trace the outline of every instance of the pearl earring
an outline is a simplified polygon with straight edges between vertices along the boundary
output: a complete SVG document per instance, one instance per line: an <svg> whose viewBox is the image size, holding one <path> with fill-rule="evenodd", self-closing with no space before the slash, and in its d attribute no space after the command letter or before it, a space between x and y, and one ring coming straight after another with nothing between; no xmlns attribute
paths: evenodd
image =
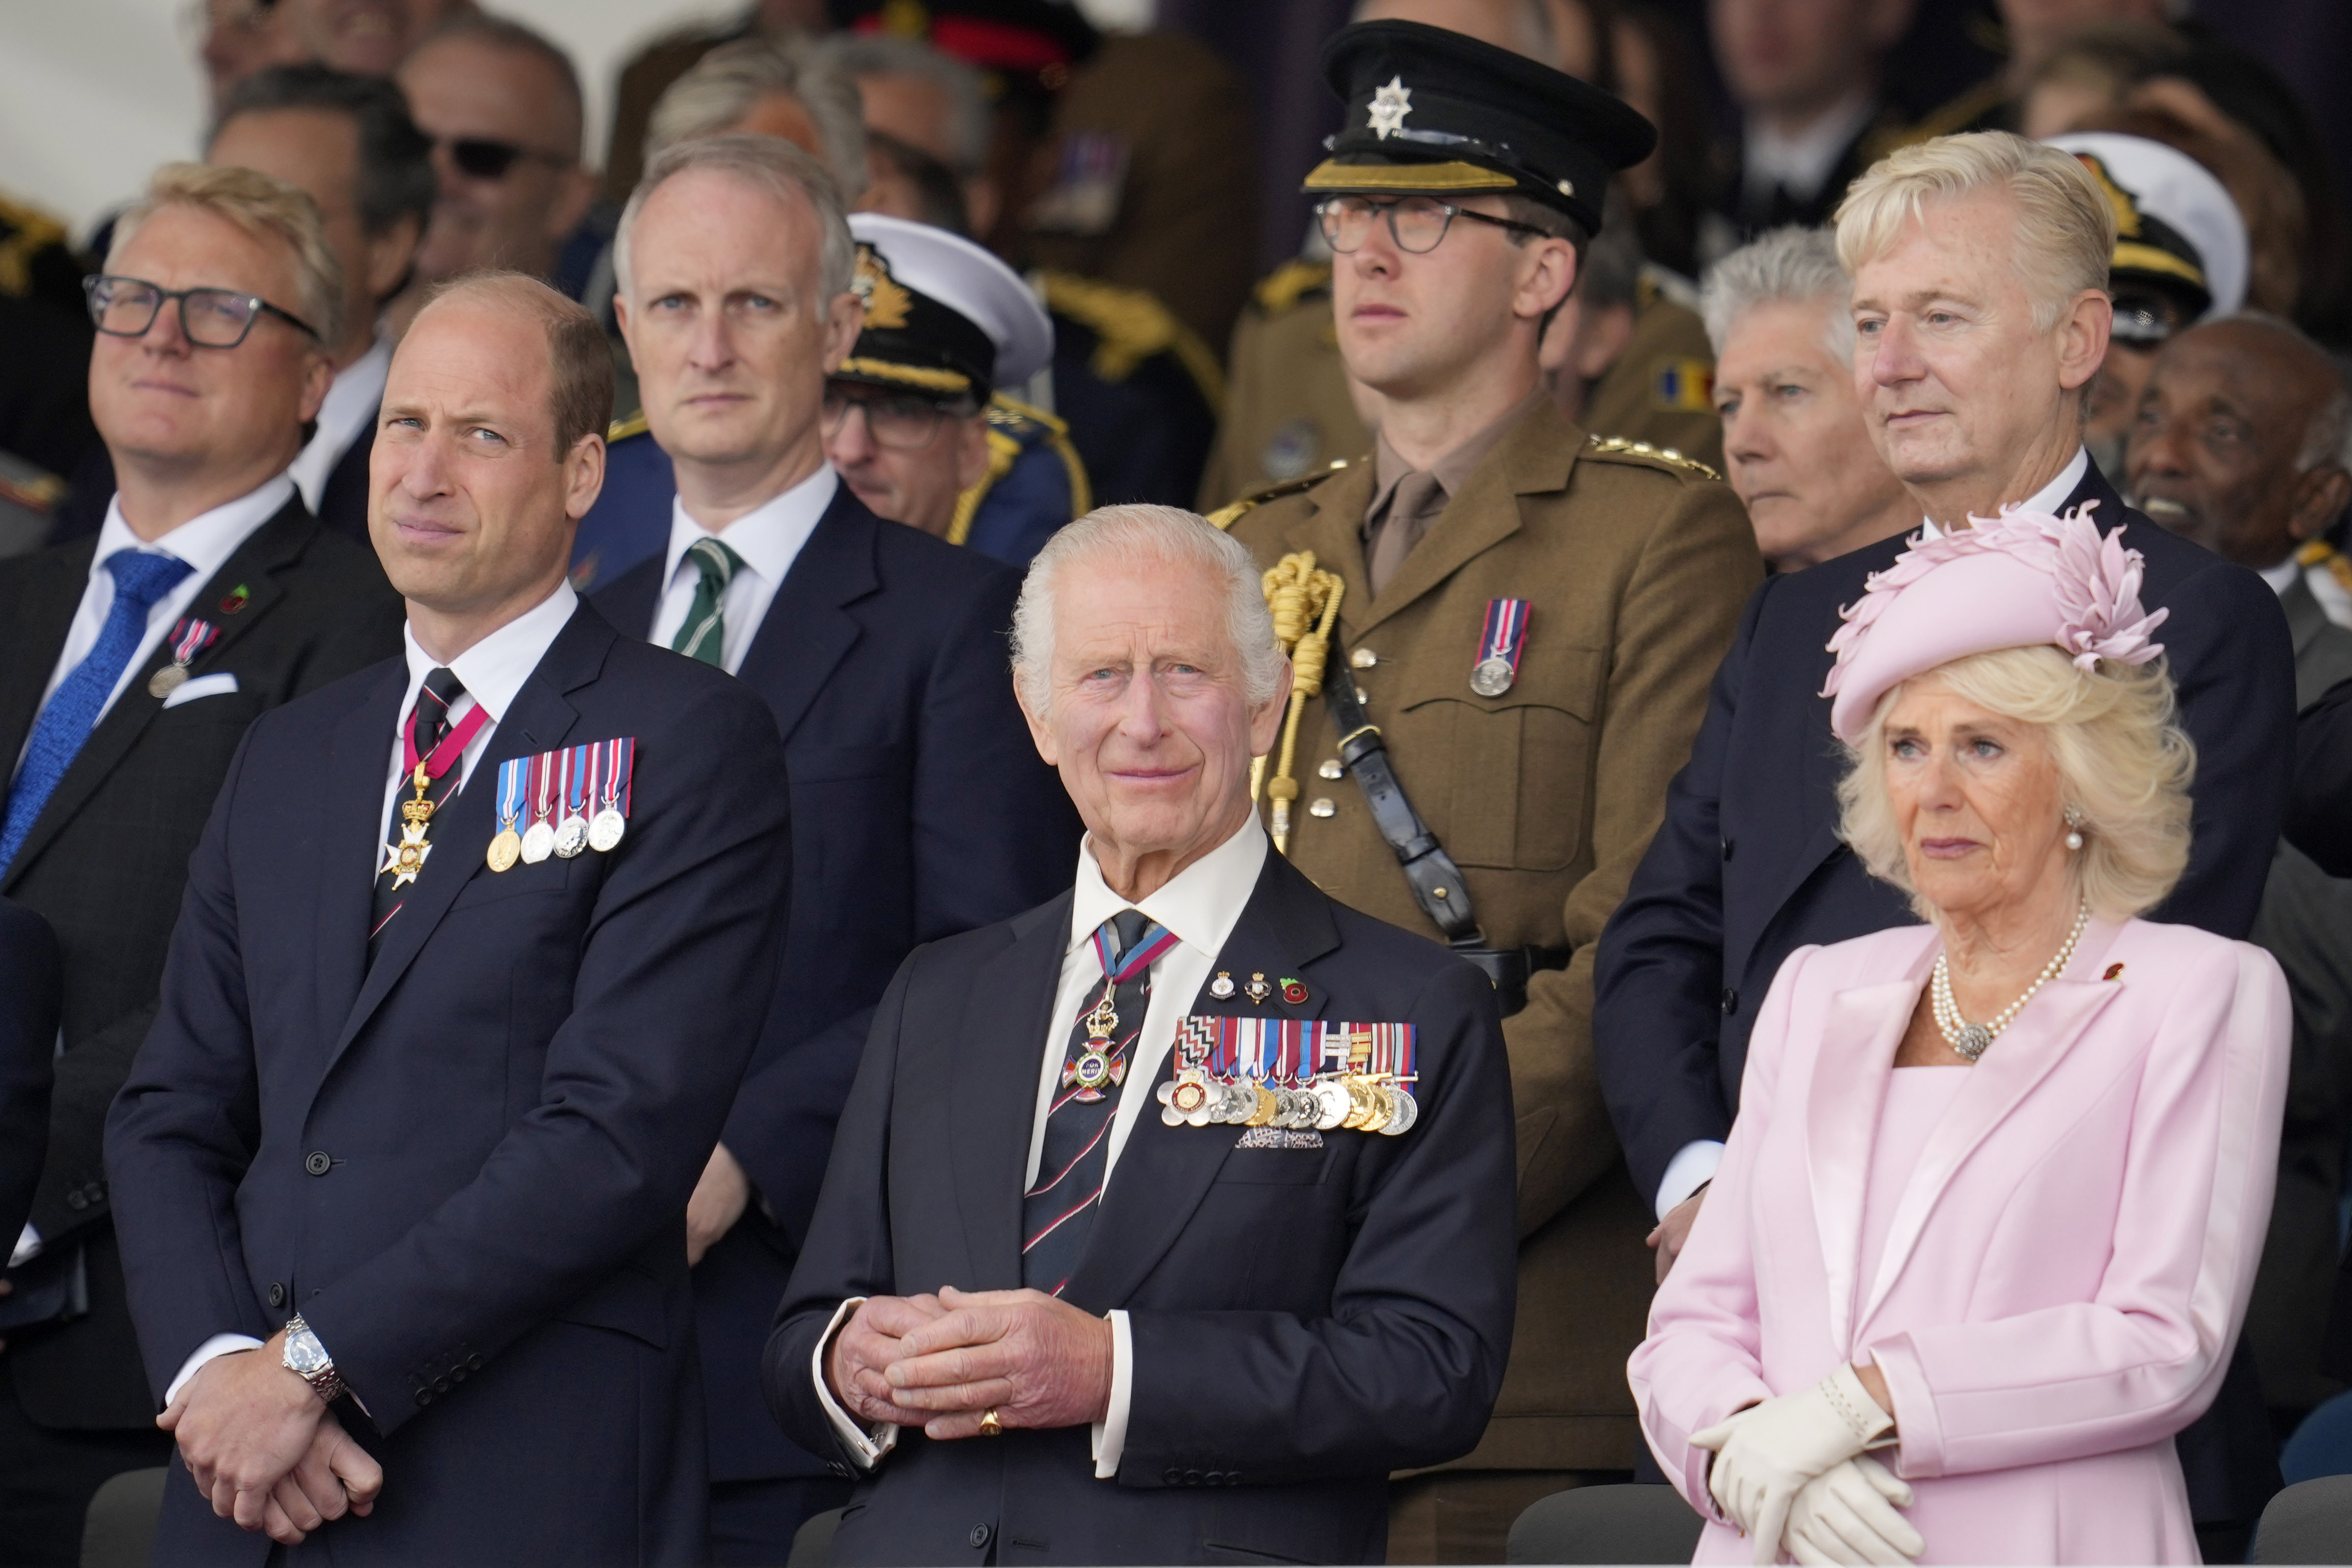
<svg viewBox="0 0 2352 1568"><path fill-rule="evenodd" d="M2076 807L2070 805L2063 810L2063 820L2069 830L2064 838L2065 847L2071 851L2079 851L2084 847L2084 840L2082 833L2083 816Z"/></svg>

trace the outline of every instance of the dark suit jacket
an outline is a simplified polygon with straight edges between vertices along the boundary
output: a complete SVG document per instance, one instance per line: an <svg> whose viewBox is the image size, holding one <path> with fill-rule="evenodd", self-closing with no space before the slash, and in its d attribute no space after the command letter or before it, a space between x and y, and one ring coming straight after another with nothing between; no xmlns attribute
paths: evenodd
<svg viewBox="0 0 2352 1568"><path fill-rule="evenodd" d="M1664 823L1601 938L1596 975L1595 1051L1612 1120L1641 1191L1654 1195L1673 1156L1692 1141L1725 1139L1736 1107L1749 1028L1784 958L1800 945L1834 942L1914 920L1901 893L1870 877L1837 837L1836 784L1845 769L1821 691L1839 614L1906 547L1900 536L1765 584L1754 595L1716 681L1691 760L1670 787ZM2064 507L2097 500L2101 526L2126 525L2126 542L2145 555L2142 602L2171 610L2159 633L2179 695L2179 720L2197 749L2191 863L2178 888L2154 917L2242 939L2253 921L2278 834L2294 717L2294 655L2277 597L2259 577L2129 511L2094 464ZM2192 1500L2200 1521L2242 1517L2204 1483L2191 1462ZM2243 1405L2252 1391L2223 1391L2216 1414Z"/></svg>
<svg viewBox="0 0 2352 1568"><path fill-rule="evenodd" d="M769 701L785 742L795 833L792 927L773 1005L722 1139L757 1185L761 1200L695 1271L716 1479L822 1474L822 1462L785 1440L757 1394L757 1360L817 1195L833 1132L877 1004L902 959L918 944L1010 917L1066 885L1082 829L1055 773L1040 761L1012 693L1005 635L1019 579L1004 567L912 529L877 519L844 484L786 575L741 665L740 679ZM613 583L594 601L617 626L644 634L654 622L663 565L658 555Z"/></svg>
<svg viewBox="0 0 2352 1568"><path fill-rule="evenodd" d="M60 990L58 946L53 934L37 912L0 898L0 1238L12 1247L30 1209L46 1148Z"/></svg>
<svg viewBox="0 0 2352 1568"><path fill-rule="evenodd" d="M782 757L767 711L734 681L624 637L582 605L526 681L464 787L436 818L435 851L371 968L364 952L389 752L407 676L390 661L261 719L247 737L196 853L154 1025L109 1121L108 1157L134 1314L156 1394L207 1337L226 1331L265 1338L300 1310L357 1397L344 1419L383 1463L387 1486L373 1517L331 1524L290 1562L612 1563L700 1562L707 1494L682 1213L755 1038L781 941L791 850ZM488 871L497 764L506 759L622 735L636 741L628 835L614 851ZM271 1543L222 1521L175 1469L155 1561L261 1563Z"/></svg>
<svg viewBox="0 0 2352 1568"><path fill-rule="evenodd" d="M188 614L213 621L222 636L191 665L194 674L235 673L239 689L165 707L147 690L147 676L171 660L160 644L81 748L0 884L0 891L46 917L63 948L63 1056L58 1061L47 1156L31 1215L52 1267L81 1247L90 1289L90 1314L58 1327L12 1334L1 1362L28 1415L51 1428L148 1428L153 1415L124 1299L101 1155L105 1115L148 1026L192 854L238 742L257 715L398 651L402 608L373 554L320 529L296 498L248 538L192 599ZM0 755L12 767L37 718L42 693L78 608L95 550L95 535L0 563ZM239 585L247 595L240 609L223 609Z"/></svg>
<svg viewBox="0 0 2352 1568"><path fill-rule="evenodd" d="M910 1429L854 1496L833 1548L836 1563L1383 1562L1388 1471L1447 1461L1476 1443L1500 1384L1515 1306L1514 1140L1507 1065L1491 990L1476 972L1432 943L1337 904L1272 852L1218 966L1305 980L1307 1002L1263 1009L1199 994L1192 1011L1417 1025L1422 1119L1401 1138L1335 1131L1319 1149L1239 1149L1232 1126L1168 1128L1149 1104L1113 1169L1101 1214L1064 1298L1089 1311L1129 1310L1134 1355L1129 1425L1116 1482L1097 1480L1085 1426L937 1445ZM834 1439L810 1376L813 1352L838 1303L851 1296L1020 1287L1022 1194L1039 1070L1071 917L1069 894L1009 921L920 949L906 962L882 1004L836 1142L816 1217L767 1350L768 1397L797 1441L822 1448ZM1125 1093L1150 1095L1157 1085L1131 1076Z"/></svg>
<svg viewBox="0 0 2352 1568"><path fill-rule="evenodd" d="M2336 685L2300 715L2296 727L2293 792L2286 826L2287 838L2333 877L2352 877L2352 679Z"/></svg>

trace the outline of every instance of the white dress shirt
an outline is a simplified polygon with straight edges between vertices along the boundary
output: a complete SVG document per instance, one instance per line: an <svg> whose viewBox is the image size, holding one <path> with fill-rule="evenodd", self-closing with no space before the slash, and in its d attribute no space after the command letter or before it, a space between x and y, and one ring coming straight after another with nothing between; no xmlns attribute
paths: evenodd
<svg viewBox="0 0 2352 1568"><path fill-rule="evenodd" d="M1847 146L1858 136L1874 113L1875 101L1868 90L1858 89L1850 98L1817 117L1810 128L1792 133L1781 132L1749 116L1743 132L1742 179L1744 190L1752 196L1766 200L1777 185L1796 199L1810 201L1823 188Z"/></svg>
<svg viewBox="0 0 2352 1568"><path fill-rule="evenodd" d="M1670 1161L1654 1197L1654 1212L1661 1218L1712 1180L1721 1162L1726 1145L1719 1141L1698 1140L1685 1145ZM2086 474L2090 460L2086 448L2080 447L2060 474L2021 503L2018 510L2055 515ZM1928 539L1941 538L1942 531L1933 520L1923 518L1922 530ZM2110 531L2121 519L2105 518L2095 511L2090 514L2096 523Z"/></svg>
<svg viewBox="0 0 2352 1568"><path fill-rule="evenodd" d="M1100 925L1131 907L1180 939L1150 966L1151 994L1114 1113L1107 1153L1104 1193L1139 1117L1158 1108L1153 1086L1179 1030L1258 882L1269 843L1254 812L1230 837L1149 896L1132 904L1107 886L1088 842L1079 855L1067 942L1041 1063L1023 1190L1034 1184L1043 1154L1048 1115L1081 1007L1105 974L1091 939ZM1105 1419L1092 1428L1097 1479L1115 1479L1128 1427L1133 1380L1133 1350L1127 1312L1114 1309L1107 1314L1113 1331L1112 1389ZM811 1369L816 1391L837 1435L863 1468L869 1468L895 1446L898 1428L889 1423L864 1428L835 1399L824 1380L824 1359L839 1327L864 1299L842 1302L813 1353Z"/></svg>
<svg viewBox="0 0 2352 1568"><path fill-rule="evenodd" d="M465 693L452 708L451 720L459 721L478 704L490 716L463 749L458 764L459 777L450 795L460 792L488 745L501 719L575 610L579 599L567 579L535 607L497 629L450 661L449 666L465 688ZM390 747L380 842L389 838L394 804L408 775L401 739L426 676L440 665L416 643L412 627L403 626L408 679ZM241 1333L219 1333L209 1338L186 1360L165 1393L167 1405L202 1365L222 1354L259 1348L263 1342Z"/></svg>
<svg viewBox="0 0 2352 1568"><path fill-rule="evenodd" d="M786 574L832 502L840 480L828 462L803 481L716 531L705 528L688 513L681 500L674 499L672 529L665 560L664 591L658 603L649 641L668 648L685 622L701 577L699 567L687 558L688 548L703 538L719 538L741 559L720 601L724 628L720 665L730 674L738 673L752 640Z"/></svg>
<svg viewBox="0 0 2352 1568"><path fill-rule="evenodd" d="M317 429L288 470L309 509L316 514L333 470L364 433L372 439L373 417L381 404L392 355L391 342L380 338L366 353L337 374L316 418Z"/></svg>

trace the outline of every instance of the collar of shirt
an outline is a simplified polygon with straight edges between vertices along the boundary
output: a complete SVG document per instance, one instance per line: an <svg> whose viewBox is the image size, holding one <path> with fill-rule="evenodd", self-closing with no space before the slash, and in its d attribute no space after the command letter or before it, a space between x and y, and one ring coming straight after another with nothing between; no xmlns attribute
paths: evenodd
<svg viewBox="0 0 2352 1568"><path fill-rule="evenodd" d="M2060 507L2082 481L2087 472L2090 459L2086 448L2078 447L2076 454L2058 476L2019 505L2016 510L2056 515ZM1929 540L1942 537L1943 531L1932 519L1923 518L1923 533Z"/></svg>
<svg viewBox="0 0 2352 1568"><path fill-rule="evenodd" d="M521 687L540 663L577 607L578 596L567 580L538 605L485 637L448 664L466 690L450 713L453 721L461 720L478 703L490 716L465 748L460 759L458 788L462 789ZM404 626L404 642L408 678L392 742L383 820L388 825L405 773L403 734L425 679L439 665L418 644L411 627Z"/></svg>
<svg viewBox="0 0 2352 1568"><path fill-rule="evenodd" d="M2303 574L2303 568L2294 556L2291 556L2269 568L2260 569L2258 574L2275 594L2282 595L2285 595Z"/></svg>
<svg viewBox="0 0 2352 1568"><path fill-rule="evenodd" d="M1435 460L1429 468L1450 500L1508 431L1541 400L1550 395L1540 379L1528 394L1496 420L1482 428ZM1399 483L1415 469L1391 447L1384 434L1376 432L1374 458L1376 491L1367 515L1367 534L1372 520L1382 518Z"/></svg>
<svg viewBox="0 0 2352 1568"><path fill-rule="evenodd" d="M1766 195L1776 186L1801 199L1810 200L1823 188L1843 152L1866 127L1877 107L1872 93L1859 89L1853 95L1817 118L1809 129L1788 134L1766 125L1759 117L1749 116L1743 130L1742 182L1747 192Z"/></svg>
<svg viewBox="0 0 2352 1568"><path fill-rule="evenodd" d="M392 354L391 342L380 338L367 353L337 374L317 416L315 432L288 472L301 492L306 505L316 514L331 473L371 424L382 400Z"/></svg>
<svg viewBox="0 0 2352 1568"><path fill-rule="evenodd" d="M744 563L731 577L721 605L726 627L720 664L730 673L738 672L759 626L783 579L834 500L840 480L829 463L824 463L808 478L717 531L706 529L686 511L682 500L674 499L672 526L665 559L664 592L657 607L652 640L667 647L684 622L699 580L699 570L685 558L690 546L703 538L719 538Z"/></svg>

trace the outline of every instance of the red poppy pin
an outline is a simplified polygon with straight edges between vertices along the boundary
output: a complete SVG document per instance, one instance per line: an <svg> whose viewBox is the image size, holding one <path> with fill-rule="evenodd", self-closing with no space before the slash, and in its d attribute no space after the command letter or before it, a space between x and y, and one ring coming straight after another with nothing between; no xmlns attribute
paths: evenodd
<svg viewBox="0 0 2352 1568"><path fill-rule="evenodd" d="M2105 981L2112 982L2119 978L2125 971L2125 963L2117 963L2109 966L2105 971L2103 977Z"/></svg>
<svg viewBox="0 0 2352 1568"><path fill-rule="evenodd" d="M243 584L239 584L219 602L219 611L225 615L234 615L240 612L250 601L251 596L248 587Z"/></svg>
<svg viewBox="0 0 2352 1568"><path fill-rule="evenodd" d="M1296 978L1285 978L1280 983L1281 996L1285 1003L1293 1006L1304 1005L1309 999L1309 990L1302 981Z"/></svg>

